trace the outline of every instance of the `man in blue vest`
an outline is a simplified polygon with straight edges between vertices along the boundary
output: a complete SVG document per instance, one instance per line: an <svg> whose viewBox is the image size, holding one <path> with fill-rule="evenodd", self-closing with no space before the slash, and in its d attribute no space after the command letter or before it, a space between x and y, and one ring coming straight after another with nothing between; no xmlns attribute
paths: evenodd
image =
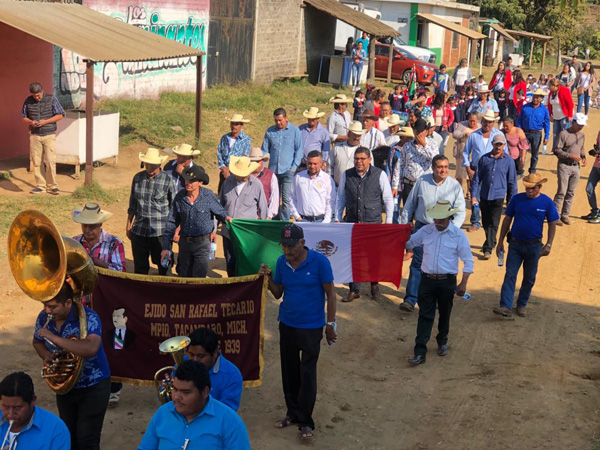
<svg viewBox="0 0 600 450"><path fill-rule="evenodd" d="M54 195L59 195L59 190L56 181L56 168L55 135L57 128L56 123L66 115L63 109L55 96L43 92L42 84L35 82L29 86L30 95L24 102L21 114L23 122L28 125L30 136L30 158L33 163L33 168L36 187L29 192L33 194L39 194L45 191ZM42 160L45 166L45 177L41 172Z"/></svg>

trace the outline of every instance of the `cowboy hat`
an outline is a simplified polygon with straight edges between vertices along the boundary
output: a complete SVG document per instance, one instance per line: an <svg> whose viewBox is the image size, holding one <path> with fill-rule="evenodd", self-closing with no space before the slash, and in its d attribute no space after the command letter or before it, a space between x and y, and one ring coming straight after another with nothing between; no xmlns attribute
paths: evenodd
<svg viewBox="0 0 600 450"><path fill-rule="evenodd" d="M360 117L363 118L367 118L378 119L378 116L376 116L373 109L367 109L365 110L364 110Z"/></svg>
<svg viewBox="0 0 600 450"><path fill-rule="evenodd" d="M543 184L547 182L547 178L542 178L539 174L535 173L531 173L523 178L523 183L525 187L534 187L539 184Z"/></svg>
<svg viewBox="0 0 600 450"><path fill-rule="evenodd" d="M394 134L398 136L414 138L414 132L412 128L413 127L402 127L400 130L395 133Z"/></svg>
<svg viewBox="0 0 600 450"><path fill-rule="evenodd" d="M240 177L244 177L248 176L254 172L255 170L259 168L259 163L251 161L250 157L243 156L239 157L235 156L231 156L230 159L229 169L232 174Z"/></svg>
<svg viewBox="0 0 600 450"><path fill-rule="evenodd" d="M430 128L434 128L436 127L435 120L433 117L434 116L429 116L425 119L426 121L429 129Z"/></svg>
<svg viewBox="0 0 600 450"><path fill-rule="evenodd" d="M356 135L362 135L366 132L363 128L362 123L358 121L353 121L348 128L347 127L349 133L350 132Z"/></svg>
<svg viewBox="0 0 600 450"><path fill-rule="evenodd" d="M353 101L344 94L336 94L336 95L332 97L329 99L329 103L350 103Z"/></svg>
<svg viewBox="0 0 600 450"><path fill-rule="evenodd" d="M181 144L181 145L173 147L173 152L178 155L185 156L196 156L200 154L200 150L193 150L191 145L187 144Z"/></svg>
<svg viewBox="0 0 600 450"><path fill-rule="evenodd" d="M268 153L263 154L261 148L257 147L253 147L255 148L252 148L248 156L251 161L256 162L263 161L268 161L270 158L270 154Z"/></svg>
<svg viewBox="0 0 600 450"><path fill-rule="evenodd" d="M452 208L452 204L447 201L438 201L436 204L426 209L426 214L433 219L444 219L449 217L462 210L459 208Z"/></svg>
<svg viewBox="0 0 600 450"><path fill-rule="evenodd" d="M400 118L400 116L396 114L392 114L391 116L385 118L384 120L388 125L389 126L394 126L399 125L403 126L406 122Z"/></svg>
<svg viewBox="0 0 600 450"><path fill-rule="evenodd" d="M488 110L483 114L481 116L481 120L485 120L489 122L495 122L499 120L499 117L496 117L493 110Z"/></svg>
<svg viewBox="0 0 600 450"><path fill-rule="evenodd" d="M206 185L208 184L210 180L203 167L202 167L195 164L188 168L182 173L182 177L187 181L199 181Z"/></svg>
<svg viewBox="0 0 600 450"><path fill-rule="evenodd" d="M532 95L535 96L545 96L549 95L542 89L538 87L533 93Z"/></svg>
<svg viewBox="0 0 600 450"><path fill-rule="evenodd" d="M229 120L230 123L247 123L251 121L249 119L245 119L242 114L236 113L237 114L233 114Z"/></svg>
<svg viewBox="0 0 600 450"><path fill-rule="evenodd" d="M73 216L73 220L77 223L92 225L97 224L101 224L110 218L113 214L107 211L102 210L97 203L86 203L84 207L79 209L75 209L72 214Z"/></svg>
<svg viewBox="0 0 600 450"><path fill-rule="evenodd" d="M488 86L488 84L484 83L483 83L478 87L477 92L478 93L488 93L490 92Z"/></svg>
<svg viewBox="0 0 600 450"><path fill-rule="evenodd" d="M308 119L315 119L323 117L325 114L325 112L319 111L319 107L310 107L309 110L305 110L303 113L303 116Z"/></svg>
<svg viewBox="0 0 600 450"><path fill-rule="evenodd" d="M148 148L146 153L139 152L139 160L145 163L157 165L161 165L168 157L167 155L160 155L159 150L155 148Z"/></svg>

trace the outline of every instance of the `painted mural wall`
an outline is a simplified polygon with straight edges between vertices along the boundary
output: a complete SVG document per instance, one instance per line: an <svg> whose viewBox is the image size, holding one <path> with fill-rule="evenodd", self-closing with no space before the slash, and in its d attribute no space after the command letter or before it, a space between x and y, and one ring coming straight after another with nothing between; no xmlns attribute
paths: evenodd
<svg viewBox="0 0 600 450"><path fill-rule="evenodd" d="M209 11L209 0L183 0L171 1L149 0L113 0L84 0L83 5L132 25L204 51L208 41ZM99 98L154 98L164 91L194 91L196 84L196 56L155 61L112 63L97 63L94 72L94 95ZM80 56L65 49L55 48L55 70L54 91L63 105L69 108L79 108L84 106L86 87L85 64ZM206 85L206 56L204 58L204 85Z"/></svg>

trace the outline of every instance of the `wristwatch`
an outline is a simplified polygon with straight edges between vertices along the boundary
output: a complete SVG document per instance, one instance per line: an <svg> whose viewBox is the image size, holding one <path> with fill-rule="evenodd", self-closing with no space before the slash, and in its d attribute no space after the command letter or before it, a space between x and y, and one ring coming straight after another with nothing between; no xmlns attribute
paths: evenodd
<svg viewBox="0 0 600 450"><path fill-rule="evenodd" d="M336 323L336 321L335 320L331 322L327 322L327 324L328 326L335 327Z"/></svg>

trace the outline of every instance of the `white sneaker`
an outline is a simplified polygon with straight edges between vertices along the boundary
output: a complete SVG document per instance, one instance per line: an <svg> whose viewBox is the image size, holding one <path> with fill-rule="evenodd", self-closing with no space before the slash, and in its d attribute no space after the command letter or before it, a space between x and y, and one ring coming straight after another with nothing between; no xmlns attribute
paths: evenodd
<svg viewBox="0 0 600 450"><path fill-rule="evenodd" d="M119 392L114 393L110 393L108 405L109 408L113 408L117 406L119 402L120 398L121 390L117 391Z"/></svg>

